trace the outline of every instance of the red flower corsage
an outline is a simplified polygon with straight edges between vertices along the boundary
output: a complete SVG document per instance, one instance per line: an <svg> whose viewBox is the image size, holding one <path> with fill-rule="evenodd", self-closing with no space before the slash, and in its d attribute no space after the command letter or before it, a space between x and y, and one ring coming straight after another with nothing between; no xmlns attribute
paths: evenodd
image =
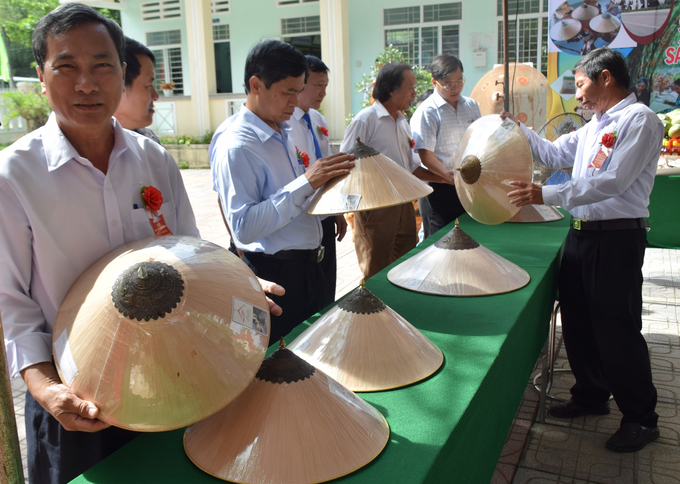
<svg viewBox="0 0 680 484"><path fill-rule="evenodd" d="M145 207L154 212L158 211L161 207L163 203L163 197L160 190L152 186L143 186L141 190L141 194Z"/></svg>
<svg viewBox="0 0 680 484"><path fill-rule="evenodd" d="M413 149L415 145L415 141L411 138L408 138L410 148Z"/></svg>
<svg viewBox="0 0 680 484"><path fill-rule="evenodd" d="M329 137L329 131L325 127L319 126L317 127L318 131L326 137Z"/></svg>
<svg viewBox="0 0 680 484"><path fill-rule="evenodd" d="M303 166L308 169L310 160L309 155L305 152L301 151L296 147L295 146L297 158L299 163L305 165Z"/></svg>
<svg viewBox="0 0 680 484"><path fill-rule="evenodd" d="M617 131L615 131L611 133L606 133L602 136L601 143L604 147L609 148L611 148L615 143L617 139Z"/></svg>

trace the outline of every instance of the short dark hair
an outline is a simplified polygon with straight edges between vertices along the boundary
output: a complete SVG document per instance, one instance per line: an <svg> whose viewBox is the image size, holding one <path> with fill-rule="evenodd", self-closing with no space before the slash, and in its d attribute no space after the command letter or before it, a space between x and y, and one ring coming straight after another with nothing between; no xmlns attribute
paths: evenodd
<svg viewBox="0 0 680 484"><path fill-rule="evenodd" d="M32 36L33 50L37 65L41 71L43 71L47 47L47 41L48 37L61 35L77 25L94 22L103 24L107 29L116 48L122 68L125 61L125 37L120 26L112 20L99 13L91 7L78 3L66 3L61 5L41 18L36 26Z"/></svg>
<svg viewBox="0 0 680 484"><path fill-rule="evenodd" d="M450 54L443 54L436 56L430 66L430 69L433 79L438 80L448 77L459 69L463 73L463 64L457 56Z"/></svg>
<svg viewBox="0 0 680 484"><path fill-rule="evenodd" d="M249 79L254 76L262 80L267 90L273 84L289 77L298 77L304 74L304 81L306 82L309 70L305 56L296 48L290 44L273 39L260 42L250 50L246 60L244 78L244 85L246 93L250 93Z"/></svg>
<svg viewBox="0 0 680 484"><path fill-rule="evenodd" d="M389 100L392 92L398 89L403 84L403 73L408 70L408 71L412 70L409 65L401 63L389 63L382 67L377 76L373 90L373 98L383 103Z"/></svg>
<svg viewBox="0 0 680 484"><path fill-rule="evenodd" d="M141 68L141 64L136 56L141 55L149 57L153 64L155 65L156 61L155 56L149 48L140 42L126 36L125 39L125 61L127 65L126 67L125 80L125 86L129 88L140 74Z"/></svg>
<svg viewBox="0 0 680 484"><path fill-rule="evenodd" d="M305 57L307 61L308 67L310 72L321 73L328 73L329 69L323 61L317 57L310 55L306 55Z"/></svg>
<svg viewBox="0 0 680 484"><path fill-rule="evenodd" d="M624 58L620 52L605 47L601 47L590 52L580 59L573 68L574 73L581 71L587 77L596 83L601 73L606 69L610 72L618 85L627 90L630 86L630 76Z"/></svg>
<svg viewBox="0 0 680 484"><path fill-rule="evenodd" d="M675 85L680 86L680 78L676 79L675 79L673 83Z"/></svg>

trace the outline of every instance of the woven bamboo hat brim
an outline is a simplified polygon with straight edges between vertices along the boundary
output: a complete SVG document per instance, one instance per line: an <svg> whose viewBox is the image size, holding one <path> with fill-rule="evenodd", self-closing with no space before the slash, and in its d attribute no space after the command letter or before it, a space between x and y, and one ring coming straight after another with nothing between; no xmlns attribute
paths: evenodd
<svg viewBox="0 0 680 484"><path fill-rule="evenodd" d="M578 20L570 19L564 19L556 22L550 30L550 37L555 41L565 41L571 39L577 35L578 35L582 28L581 24Z"/></svg>
<svg viewBox="0 0 680 484"><path fill-rule="evenodd" d="M319 215L340 214L350 212L357 212L399 205L427 196L433 191L429 185L417 178L407 170L389 158L363 143L357 138L356 144L346 153L355 155L355 166L346 176L334 178L323 186L312 198L306 209L307 214Z"/></svg>
<svg viewBox="0 0 680 484"><path fill-rule="evenodd" d="M296 354L352 391L359 392L387 390L415 383L433 374L443 364L443 354L429 339L364 287L359 287L294 340L290 347Z"/></svg>
<svg viewBox="0 0 680 484"><path fill-rule="evenodd" d="M574 9L571 13L571 17L576 20L581 21L589 20L595 17L599 14L599 10L595 7L584 3L584 4Z"/></svg>
<svg viewBox="0 0 680 484"><path fill-rule="evenodd" d="M522 181L531 182L533 161L529 143L519 127L509 119L503 120L497 115L487 115L477 120L468 127L460 141L454 160L454 176L456 189L460 200L467 213L479 222L492 225L499 224L508 220L519 211L519 207L511 204L507 193L518 188L510 185L510 181Z"/></svg>
<svg viewBox="0 0 680 484"><path fill-rule="evenodd" d="M565 216L559 211L551 206L543 205L524 205L520 209L508 222L517 223L531 223L548 222L560 220Z"/></svg>
<svg viewBox="0 0 680 484"><path fill-rule="evenodd" d="M382 415L356 395L288 350L284 348L276 351L263 362L262 367L246 390L233 402L215 415L188 428L184 436L185 451L194 464L211 475L230 482L255 484L302 484L323 482L343 476L363 467L379 455L389 439L389 426Z"/></svg>
<svg viewBox="0 0 680 484"><path fill-rule="evenodd" d="M601 33L608 33L613 32L617 30L621 27L621 21L617 17L613 16L608 13L605 13L590 20L590 27L595 31Z"/></svg>
<svg viewBox="0 0 680 484"><path fill-rule="evenodd" d="M166 236L144 239L122 245L98 260L81 275L69 290L57 314L53 336L54 358L60 377L79 397L95 403L100 411L98 418L114 426L137 431L163 431L186 426L217 412L243 391L258 370L268 347L269 321L268 304L259 283L245 263L225 249L212 243L191 237Z"/></svg>
<svg viewBox="0 0 680 484"><path fill-rule="evenodd" d="M530 280L529 274L521 268L484 247L456 226L456 227L436 243L390 270L387 277L389 281L400 287L421 293L452 296L476 296L498 294L512 291L525 286Z"/></svg>

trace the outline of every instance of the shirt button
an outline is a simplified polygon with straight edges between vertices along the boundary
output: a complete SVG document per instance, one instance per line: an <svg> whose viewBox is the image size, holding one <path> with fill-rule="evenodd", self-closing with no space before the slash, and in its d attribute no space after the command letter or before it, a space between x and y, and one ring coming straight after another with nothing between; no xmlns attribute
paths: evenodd
<svg viewBox="0 0 680 484"><path fill-rule="evenodd" d="M110 191L111 189L111 185L108 181L105 185L105 190Z"/></svg>
<svg viewBox="0 0 680 484"><path fill-rule="evenodd" d="M112 228L113 227L116 227L118 225L118 221L117 220L113 220L111 223Z"/></svg>

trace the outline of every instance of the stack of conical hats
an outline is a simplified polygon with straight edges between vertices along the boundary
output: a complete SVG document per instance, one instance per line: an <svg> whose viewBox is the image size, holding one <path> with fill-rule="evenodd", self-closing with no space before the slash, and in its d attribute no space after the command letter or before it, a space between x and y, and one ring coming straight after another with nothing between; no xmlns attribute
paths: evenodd
<svg viewBox="0 0 680 484"><path fill-rule="evenodd" d="M615 16L613 16L607 12L606 12L601 15L599 15L591 19L589 24L592 29L593 30L600 33L609 33L613 32L617 30L621 27L621 21Z"/></svg>
<svg viewBox="0 0 680 484"><path fill-rule="evenodd" d="M550 30L550 36L553 41L565 41L573 38L578 35L582 28L581 22L574 19L564 19L556 22L554 26Z"/></svg>
<svg viewBox="0 0 680 484"><path fill-rule="evenodd" d="M443 354L429 339L363 286L363 280L361 286L340 302L294 340L290 347L293 352L352 391L377 391L395 388L419 381L434 373L443 363Z"/></svg>
<svg viewBox="0 0 680 484"><path fill-rule="evenodd" d="M386 156L363 143L357 138L356 144L346 153L355 155L355 166L348 175L334 178L324 185L311 199L306 209L307 214L320 215L337 214L370 210L398 205L421 198L432 192L432 188Z"/></svg>
<svg viewBox="0 0 680 484"><path fill-rule="evenodd" d="M496 294L513 291L526 285L530 280L528 273L516 265L482 246L460 228L457 220L454 229L436 243L390 270L387 276L389 281L396 285L413 291L430 294L453 296L475 296Z"/></svg>
<svg viewBox="0 0 680 484"><path fill-rule="evenodd" d="M145 239L122 245L97 261L78 278L67 294L56 317L53 336L54 358L62 381L84 400L92 401L100 410L98 418L115 426L138 431L159 431L183 427L213 414L233 400L249 384L263 360L268 343L269 315L266 298L252 271L238 258L220 246L192 237L165 236Z"/></svg>
<svg viewBox="0 0 680 484"><path fill-rule="evenodd" d="M367 464L381 452L389 439L389 427L383 416L367 403L319 370L310 365L283 346L264 361L255 378L241 395L226 408L187 429L184 438L185 451L190 459L202 470L221 479L239 483L261 483L302 484L322 482L348 474Z"/></svg>

